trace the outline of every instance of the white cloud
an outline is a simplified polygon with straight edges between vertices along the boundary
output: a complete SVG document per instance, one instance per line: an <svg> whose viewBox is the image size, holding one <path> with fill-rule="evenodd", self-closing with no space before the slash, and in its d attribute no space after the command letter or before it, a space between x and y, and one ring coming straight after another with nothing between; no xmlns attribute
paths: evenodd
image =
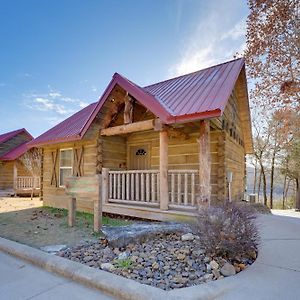
<svg viewBox="0 0 300 300"><path fill-rule="evenodd" d="M72 98L64 95L59 91L54 90L48 86L48 88L51 90L46 93L38 93L34 92L23 95L25 99L25 105L30 108L34 110L47 112L52 114L47 120L52 124L74 113L80 109L86 107L89 103L82 99Z"/></svg>
<svg viewBox="0 0 300 300"><path fill-rule="evenodd" d="M207 17L201 20L191 35L186 39L182 39L183 49L180 59L169 68L169 76L172 77L192 72L216 64L232 59L237 52L241 53L245 46L246 21L245 17L240 18L236 23L232 22L233 17L229 15L231 10L227 10L225 18L224 6L222 7L211 9L212 13Z"/></svg>
<svg viewBox="0 0 300 300"><path fill-rule="evenodd" d="M246 30L246 18L242 18L238 23L237 22L233 28L226 32L225 32L221 38L221 40L230 38L234 40L236 40L244 36L245 36Z"/></svg>

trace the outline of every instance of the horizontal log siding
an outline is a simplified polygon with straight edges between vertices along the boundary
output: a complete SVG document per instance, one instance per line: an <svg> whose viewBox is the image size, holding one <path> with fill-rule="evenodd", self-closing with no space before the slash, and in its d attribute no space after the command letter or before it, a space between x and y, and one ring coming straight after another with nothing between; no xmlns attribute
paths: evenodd
<svg viewBox="0 0 300 300"><path fill-rule="evenodd" d="M13 170L14 162L12 161L8 161L10 162L1 162L0 165L0 189L12 189L13 187Z"/></svg>
<svg viewBox="0 0 300 300"><path fill-rule="evenodd" d="M237 201L242 200L244 192L245 180L245 152L244 148L240 145L232 138L226 133L225 154L225 162L226 170L229 170L233 172L233 180L231 184L231 190L232 200Z"/></svg>
<svg viewBox="0 0 300 300"><path fill-rule="evenodd" d="M122 136L110 136L106 137L102 137L102 147L103 163L103 167L115 170L121 169L125 169L126 165L126 159L127 155L126 150L126 138Z"/></svg>
<svg viewBox="0 0 300 300"><path fill-rule="evenodd" d="M43 168L43 195L44 205L49 206L61 208L67 208L67 201L68 197L65 193L64 188L52 186L50 183L51 181L52 165L51 152L56 150L56 149L75 148L83 146L84 148L82 164L83 164L83 175L87 176L96 174L96 155L97 151L96 144L96 140L94 141L84 141L68 143L63 143L50 146L44 147ZM88 199L82 198L77 198L77 209L81 211L86 211L93 212L93 206L92 202ZM57 176L59 171L59 156L57 162Z"/></svg>

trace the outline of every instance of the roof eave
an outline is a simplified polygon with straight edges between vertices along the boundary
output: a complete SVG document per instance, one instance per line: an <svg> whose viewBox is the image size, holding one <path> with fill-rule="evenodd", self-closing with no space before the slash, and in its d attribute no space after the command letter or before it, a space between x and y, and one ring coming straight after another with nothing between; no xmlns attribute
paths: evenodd
<svg viewBox="0 0 300 300"><path fill-rule="evenodd" d="M49 145L58 144L66 142L74 142L82 139L82 136L78 135L74 135L72 136L66 137L53 140L46 141L40 142L34 142L34 139L32 144L30 141L28 144L28 147L29 149L34 147L38 148Z"/></svg>
<svg viewBox="0 0 300 300"><path fill-rule="evenodd" d="M219 109L209 111L196 113L186 115L176 116L172 116L169 118L167 120L166 124L170 124L181 123L191 122L199 120L208 119L219 117L222 115L222 111Z"/></svg>

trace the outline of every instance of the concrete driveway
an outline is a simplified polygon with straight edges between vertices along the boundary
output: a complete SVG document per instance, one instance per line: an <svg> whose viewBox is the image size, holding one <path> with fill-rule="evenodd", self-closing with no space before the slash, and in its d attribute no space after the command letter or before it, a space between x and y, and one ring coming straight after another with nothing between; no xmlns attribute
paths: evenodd
<svg viewBox="0 0 300 300"><path fill-rule="evenodd" d="M9 255L0 252L0 299L15 300L27 300L31 299L42 300L66 300L70 299L75 300L80 300L84 299L93 300L106 300L113 299L98 291L84 286L59 276L55 275Z"/></svg>

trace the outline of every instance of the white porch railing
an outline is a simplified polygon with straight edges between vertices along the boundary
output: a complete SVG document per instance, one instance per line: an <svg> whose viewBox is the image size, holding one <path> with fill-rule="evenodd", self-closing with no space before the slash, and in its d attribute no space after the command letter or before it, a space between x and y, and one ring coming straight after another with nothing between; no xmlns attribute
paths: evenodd
<svg viewBox="0 0 300 300"><path fill-rule="evenodd" d="M40 188L40 178L38 177L20 176L18 176L15 183L15 189L20 190L32 189L32 188L36 189Z"/></svg>
<svg viewBox="0 0 300 300"><path fill-rule="evenodd" d="M196 186L198 182L199 175L198 174L198 170L168 170L169 180L169 208L188 207L194 207L196 203L195 202L195 196Z"/></svg>
<svg viewBox="0 0 300 300"><path fill-rule="evenodd" d="M140 170L118 171L113 171L109 170L109 194L108 201L111 202L127 204L136 204L152 206L159 206L159 170Z"/></svg>
<svg viewBox="0 0 300 300"><path fill-rule="evenodd" d="M159 178L159 170L130 170L126 171L121 170L117 171L108 170L108 202L124 204L135 204L147 206L159 206L160 200L159 185L160 187ZM168 188L169 192L168 203L169 208L179 209L186 208L194 208L196 199L196 186L198 182L198 170L168 170Z"/></svg>

